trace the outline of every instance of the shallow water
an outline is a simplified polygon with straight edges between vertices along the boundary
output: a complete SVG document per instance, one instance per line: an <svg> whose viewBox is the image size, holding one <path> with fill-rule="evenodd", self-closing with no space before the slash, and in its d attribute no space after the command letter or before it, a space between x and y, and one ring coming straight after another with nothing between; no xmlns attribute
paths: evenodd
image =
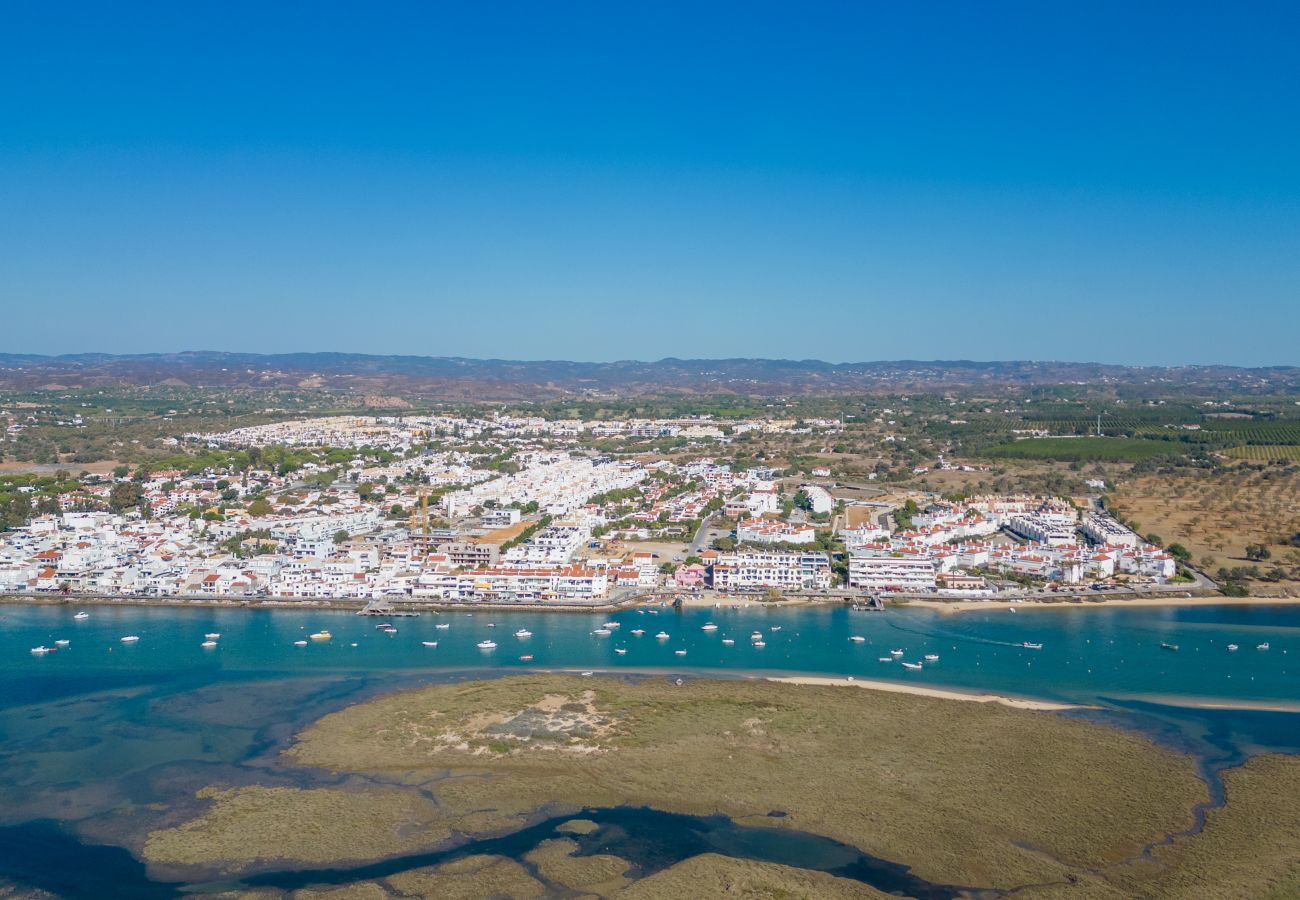
<svg viewBox="0 0 1300 900"><path fill-rule="evenodd" d="M185 820L201 811L193 793L210 783L312 786L339 780L324 773L281 766L277 753L302 726L330 711L393 688L451 678L543 668L742 676L753 672L834 674L1099 704L1085 715L1144 732L1203 760L1207 773L1259 751L1300 752L1300 714L1277 710L1300 709L1300 658L1300 607L1032 609L940 615L928 610L852 611L844 608L657 611L602 614L479 613L392 619L397 635L379 632L375 621L346 612L89 607L90 619L74 621L75 607L0 606L0 827L11 829L0 836L0 881L45 885L64 896L111 896L77 881L88 872L119 871L122 881L154 885L122 896L171 896L180 873L145 870L135 857L147 832ZM752 857L752 839L716 823L700 830L717 840L713 851ZM933 652L941 659L914 673L878 659L896 647L911 661ZM657 854L648 817L627 853ZM798 865L830 869L818 859L827 848L810 845ZM29 648L64 638L71 644L55 653L33 657ZM331 641L293 645L321 627L333 633ZM591 631L609 619L622 623L609 637ZM221 632L216 649L200 648L205 632ZM32 840L61 848L58 854L31 852ZM1204 704L1264 706L1268 709L1202 708ZM279 873L284 886L300 883L298 873ZM749 635L761 631L767 647L754 648ZM499 644L492 652L475 648L486 637ZM1160 650L1161 642L1179 644L1179 652ZM119 642L128 633L141 637L134 645ZM534 632L528 639L512 635L520 627ZM902 889L923 896L923 883Z"/></svg>

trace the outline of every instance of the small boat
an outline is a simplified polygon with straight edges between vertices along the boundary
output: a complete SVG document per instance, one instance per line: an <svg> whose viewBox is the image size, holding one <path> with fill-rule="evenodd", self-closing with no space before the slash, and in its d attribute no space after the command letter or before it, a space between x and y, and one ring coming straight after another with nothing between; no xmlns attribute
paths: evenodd
<svg viewBox="0 0 1300 900"><path fill-rule="evenodd" d="M90 618L90 613L82 611L75 614L73 618L76 620L84 620Z"/></svg>
<svg viewBox="0 0 1300 900"><path fill-rule="evenodd" d="M1179 645L1162 642L1160 645L1161 649L1175 652L1179 650Z"/></svg>
<svg viewBox="0 0 1300 900"><path fill-rule="evenodd" d="M865 642L866 638L863 636L858 635L854 635L849 638L850 642L860 643Z"/></svg>
<svg viewBox="0 0 1300 900"><path fill-rule="evenodd" d="M514 636L518 638L527 638L532 636L532 632L522 628L514 632Z"/></svg>
<svg viewBox="0 0 1300 900"><path fill-rule="evenodd" d="M702 631L710 632L718 630L718 626L716 624L709 622L700 627Z"/></svg>
<svg viewBox="0 0 1300 900"><path fill-rule="evenodd" d="M615 653L619 655L625 655L628 651L624 648L616 648Z"/></svg>
<svg viewBox="0 0 1300 900"><path fill-rule="evenodd" d="M760 631L753 631L750 636L752 640L757 640L762 639L763 635Z"/></svg>
<svg viewBox="0 0 1300 900"><path fill-rule="evenodd" d="M645 633L644 629L639 628L631 630L631 634L638 636L644 635Z"/></svg>
<svg viewBox="0 0 1300 900"><path fill-rule="evenodd" d="M383 630L388 634L393 635L398 633L398 629L394 627L390 627Z"/></svg>
<svg viewBox="0 0 1300 900"><path fill-rule="evenodd" d="M782 626L777 625L775 626L771 626L769 630L772 632L778 632L782 630Z"/></svg>
<svg viewBox="0 0 1300 900"><path fill-rule="evenodd" d="M1235 643L1227 644L1227 650L1230 652L1234 652L1238 650L1239 646Z"/></svg>
<svg viewBox="0 0 1300 900"><path fill-rule="evenodd" d="M437 641L421 641L422 645L426 647L437 647L438 643Z"/></svg>
<svg viewBox="0 0 1300 900"><path fill-rule="evenodd" d="M728 646L734 645L735 641L734 639L724 638L721 643Z"/></svg>
<svg viewBox="0 0 1300 900"><path fill-rule="evenodd" d="M671 636L667 633L662 631L655 635L656 639L663 640L667 640Z"/></svg>
<svg viewBox="0 0 1300 900"><path fill-rule="evenodd" d="M763 648L767 645L763 640L753 641L752 646L756 648Z"/></svg>
<svg viewBox="0 0 1300 900"><path fill-rule="evenodd" d="M1022 648L1029 649L1038 650L1042 649L1043 645L1042 643L1035 643L1026 641L1022 643Z"/></svg>
<svg viewBox="0 0 1300 900"><path fill-rule="evenodd" d="M901 657L904 652L902 649L891 649L889 654L893 657Z"/></svg>
<svg viewBox="0 0 1300 900"><path fill-rule="evenodd" d="M1270 649L1270 644L1267 642L1263 642L1265 643L1258 644L1256 650L1266 651Z"/></svg>
<svg viewBox="0 0 1300 900"><path fill-rule="evenodd" d="M685 650L676 650L675 655L679 656L683 656L687 655L687 651Z"/></svg>
<svg viewBox="0 0 1300 900"><path fill-rule="evenodd" d="M304 640L300 640L293 642L294 646L303 647L308 646L308 641Z"/></svg>
<svg viewBox="0 0 1300 900"><path fill-rule="evenodd" d="M221 634L213 632L214 633L205 633L205 640L217 641L221 636Z"/></svg>
<svg viewBox="0 0 1300 900"><path fill-rule="evenodd" d="M487 627L491 628L495 628L497 624L493 623L487 623Z"/></svg>
<svg viewBox="0 0 1300 900"><path fill-rule="evenodd" d="M579 674L584 677L590 677L594 675L594 671L585 671Z"/></svg>
<svg viewBox="0 0 1300 900"><path fill-rule="evenodd" d="M519 660L525 662L529 662L533 660L534 656L530 654L520 655Z"/></svg>
<svg viewBox="0 0 1300 900"><path fill-rule="evenodd" d="M878 661L883 662L892 662L895 658L891 656L885 656L880 658L879 656Z"/></svg>
<svg viewBox="0 0 1300 900"><path fill-rule="evenodd" d="M487 650L495 649L497 645L494 641L489 640L485 640L477 643L476 645L478 649Z"/></svg>
<svg viewBox="0 0 1300 900"><path fill-rule="evenodd" d="M66 639L59 639L55 641L56 647L60 648L64 648L70 645L70 640Z"/></svg>
<svg viewBox="0 0 1300 900"><path fill-rule="evenodd" d="M1015 607L1010 607L1009 606L1008 611L1012 613L1016 613L1017 611Z"/></svg>
<svg viewBox="0 0 1300 900"><path fill-rule="evenodd" d="M610 629L601 627L592 631L591 634L599 636L609 636L612 632Z"/></svg>
<svg viewBox="0 0 1300 900"><path fill-rule="evenodd" d="M905 668L911 670L920 670L924 667L922 663L903 662L902 665Z"/></svg>
<svg viewBox="0 0 1300 900"><path fill-rule="evenodd" d="M311 640L322 641L329 641L332 637L330 632L326 630L322 630L318 632L310 634L309 637Z"/></svg>
<svg viewBox="0 0 1300 900"><path fill-rule="evenodd" d="M446 630L451 627L449 623L441 623L434 625L436 629Z"/></svg>
<svg viewBox="0 0 1300 900"><path fill-rule="evenodd" d="M354 648L358 647L358 644L354 642L352 643L350 643L350 647Z"/></svg>
<svg viewBox="0 0 1300 900"><path fill-rule="evenodd" d="M386 629L393 626L388 623L379 623L375 625L376 630L381 630Z"/></svg>
<svg viewBox="0 0 1300 900"><path fill-rule="evenodd" d="M216 641L212 640L206 640L201 643L201 647L209 649L214 648L218 646Z"/></svg>
<svg viewBox="0 0 1300 900"><path fill-rule="evenodd" d="M139 636L129 635L121 638L120 641L122 643L134 643L140 640Z"/></svg>
<svg viewBox="0 0 1300 900"><path fill-rule="evenodd" d="M46 647L42 645L31 649L31 653L35 655L43 655L51 652L55 652L53 648Z"/></svg>
<svg viewBox="0 0 1300 900"><path fill-rule="evenodd" d="M603 623L602 627L609 629L616 629L620 627L621 623L614 621L610 621Z"/></svg>
<svg viewBox="0 0 1300 900"><path fill-rule="evenodd" d="M939 656L936 654L926 654L923 659L927 662L936 662L939 660Z"/></svg>

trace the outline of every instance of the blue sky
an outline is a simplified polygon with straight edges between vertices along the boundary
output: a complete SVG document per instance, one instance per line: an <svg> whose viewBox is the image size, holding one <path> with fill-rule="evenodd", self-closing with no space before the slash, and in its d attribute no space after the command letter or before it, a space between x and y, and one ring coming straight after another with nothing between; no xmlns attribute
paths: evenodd
<svg viewBox="0 0 1300 900"><path fill-rule="evenodd" d="M0 350L12 352L284 351L311 350L590 360L698 357L1068 359L1131 363L1300 364L1300 6L1293 3L556 3L368 4L235 2L88 4L17 1L4 5L0 46Z"/></svg>

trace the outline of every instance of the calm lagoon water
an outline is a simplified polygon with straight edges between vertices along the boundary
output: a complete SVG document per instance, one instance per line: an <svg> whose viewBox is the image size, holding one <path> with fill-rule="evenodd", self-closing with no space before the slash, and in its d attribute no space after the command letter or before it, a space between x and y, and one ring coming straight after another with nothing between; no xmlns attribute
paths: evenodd
<svg viewBox="0 0 1300 900"><path fill-rule="evenodd" d="M1097 704L1103 709L1087 714L1146 732L1219 765L1259 750L1300 752L1300 607L1107 608L994 610L943 616L928 610L852 611L846 608L635 610L614 614L460 613L391 619L397 634L379 632L376 621L339 610L249 610L0 605L0 883L37 884L65 896L103 896L69 874L109 866L142 895L172 896L177 873L143 869L134 859L148 831L183 820L200 811L193 793L208 784L319 784L328 776L279 766L278 752L299 728L327 712L390 689L436 680L544 668L693 675L832 674ZM895 648L910 662L936 653L940 660L915 672L879 659ZM331 641L294 645L321 628L333 633ZM36 657L29 649L70 641L56 653ZM611 619L621 624L609 637L590 633ZM207 632L220 632L216 648L200 647ZM751 646L753 631L762 632L766 647ZM35 846L59 847L57 854L23 850ZM475 647L486 638L498 643L494 651ZM72 618L83 607L90 619Z"/></svg>

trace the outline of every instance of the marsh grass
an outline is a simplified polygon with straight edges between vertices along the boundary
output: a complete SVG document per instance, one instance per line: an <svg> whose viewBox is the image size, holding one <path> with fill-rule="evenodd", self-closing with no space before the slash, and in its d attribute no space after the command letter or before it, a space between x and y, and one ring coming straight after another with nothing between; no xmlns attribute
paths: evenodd
<svg viewBox="0 0 1300 900"><path fill-rule="evenodd" d="M828 835L881 857L911 864L919 876L935 881L1002 886L1058 880L1077 869L1110 865L1131 856L1146 842L1191 825L1190 806L1206 797L1191 760L1137 736L1058 716L985 705L826 687L752 682L693 681L685 685L543 675L435 686L363 703L319 720L287 753L298 763L340 771L382 772L388 779L425 778L436 772L452 773L436 785L440 822L464 832L471 813L475 831L516 826L540 806L557 803L580 806L641 805L690 814L721 812L744 819L778 808L789 813L778 825ZM544 745L458 749L437 740L438 735L484 713L517 715L550 695L581 699L586 691L610 728L594 741L600 752L577 756Z"/></svg>

